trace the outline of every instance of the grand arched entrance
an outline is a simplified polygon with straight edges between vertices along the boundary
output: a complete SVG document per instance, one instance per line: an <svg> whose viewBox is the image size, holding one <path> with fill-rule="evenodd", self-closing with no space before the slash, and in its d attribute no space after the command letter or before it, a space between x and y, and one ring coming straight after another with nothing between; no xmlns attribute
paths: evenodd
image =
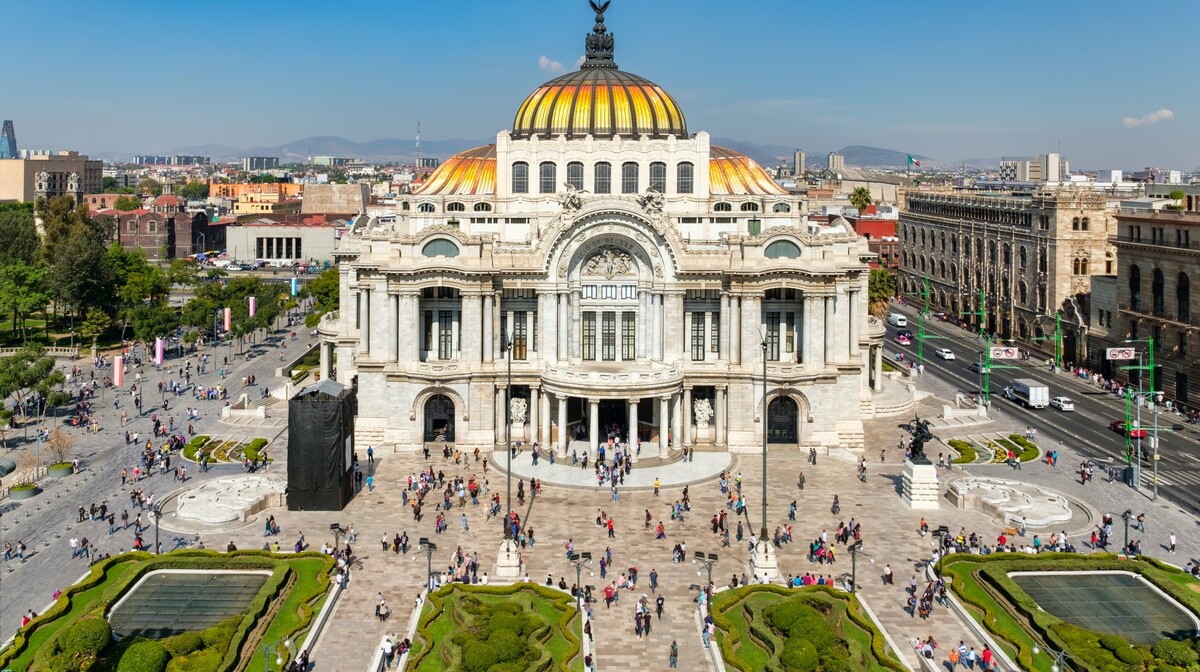
<svg viewBox="0 0 1200 672"><path fill-rule="evenodd" d="M769 402L767 417L767 433L768 443L785 444L797 444L799 439L798 405L791 397L779 397Z"/></svg>
<svg viewBox="0 0 1200 672"><path fill-rule="evenodd" d="M430 397L426 402L424 408L424 441L435 441L454 442L455 418L455 407L453 401L445 395L439 394Z"/></svg>

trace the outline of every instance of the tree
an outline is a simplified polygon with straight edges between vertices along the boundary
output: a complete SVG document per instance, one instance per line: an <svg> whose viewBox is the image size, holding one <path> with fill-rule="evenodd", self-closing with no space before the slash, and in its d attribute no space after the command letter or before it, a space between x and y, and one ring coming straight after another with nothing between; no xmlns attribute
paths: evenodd
<svg viewBox="0 0 1200 672"><path fill-rule="evenodd" d="M48 397L54 387L65 383L65 376L61 371L57 370L55 360L46 354L42 346L35 344L27 344L11 356L0 358L0 399L6 399L13 395L24 410L29 394L36 392Z"/></svg>
<svg viewBox="0 0 1200 672"><path fill-rule="evenodd" d="M306 326L311 328L316 326L324 314L338 310L340 299L340 279L337 267L331 267L306 284L299 294L302 299L312 298L314 302L313 311L308 314L305 319Z"/></svg>
<svg viewBox="0 0 1200 672"><path fill-rule="evenodd" d="M162 192L162 186L160 182L151 178L145 178L138 182L137 189L138 193L143 194L147 194L153 196L159 196Z"/></svg>
<svg viewBox="0 0 1200 672"><path fill-rule="evenodd" d="M4 241L0 248L0 267L20 261L32 264L39 260L41 242L38 235L32 209L13 209L0 211L0 241Z"/></svg>
<svg viewBox="0 0 1200 672"><path fill-rule="evenodd" d="M187 287L194 286L198 281L198 266L196 262L189 258L178 258L172 260L166 270L166 277L168 282L171 287L178 286L183 286Z"/></svg>
<svg viewBox="0 0 1200 672"><path fill-rule="evenodd" d="M112 208L119 211L131 211L141 209L143 206L143 201L138 196L123 196L115 200Z"/></svg>
<svg viewBox="0 0 1200 672"><path fill-rule="evenodd" d="M135 339L147 344L157 337L164 337L174 332L178 322L178 316L175 311L163 302L157 302L136 306L130 313L130 325Z"/></svg>
<svg viewBox="0 0 1200 672"><path fill-rule="evenodd" d="M865 213L867 208L872 202L872 198L869 189L863 186L858 186L849 194L849 199L852 205L859 211L860 215Z"/></svg>
<svg viewBox="0 0 1200 672"><path fill-rule="evenodd" d="M1183 210L1184 208L1183 201L1187 195L1181 190L1172 190L1169 194L1169 198L1176 202L1166 206L1168 209L1175 210Z"/></svg>
<svg viewBox="0 0 1200 672"><path fill-rule="evenodd" d="M64 432L61 428L56 427L50 432L45 444L52 461L50 466L63 465L70 463L70 454L76 442L76 437L68 432Z"/></svg>
<svg viewBox="0 0 1200 672"><path fill-rule="evenodd" d="M869 312L873 316L881 319L885 317L889 309L890 300L895 294L894 279L888 270L880 268L872 270L869 276L868 289Z"/></svg>
<svg viewBox="0 0 1200 672"><path fill-rule="evenodd" d="M47 268L41 264L31 265L21 260L7 265L0 266L0 312L11 313L13 330L20 331L22 342L26 342L28 338L26 320L32 314L40 310L44 310L52 297L47 288Z"/></svg>
<svg viewBox="0 0 1200 672"><path fill-rule="evenodd" d="M51 286L55 289L58 301L62 302L76 315L84 315L89 308L101 308L112 307L114 290L113 274L108 262L103 238L94 231L88 231L73 235L57 250L51 272Z"/></svg>
<svg viewBox="0 0 1200 672"><path fill-rule="evenodd" d="M42 229L44 233L42 241L42 258L48 263L53 264L56 254L69 237L83 232L92 226L87 205L83 203L76 204L68 195L48 199L40 198L35 203L36 214L42 221Z"/></svg>
<svg viewBox="0 0 1200 672"><path fill-rule="evenodd" d="M118 186L118 180L114 177L103 177L102 182L101 189L103 193L109 193Z"/></svg>
<svg viewBox="0 0 1200 672"><path fill-rule="evenodd" d="M210 192L209 185L198 181L190 181L178 190L178 195L183 198L189 200L199 200L208 198Z"/></svg>
<svg viewBox="0 0 1200 672"><path fill-rule="evenodd" d="M83 338L91 338L91 350L96 351L98 338L111 326L111 317L105 312L98 308L92 308L87 311L84 320L80 328L80 332Z"/></svg>

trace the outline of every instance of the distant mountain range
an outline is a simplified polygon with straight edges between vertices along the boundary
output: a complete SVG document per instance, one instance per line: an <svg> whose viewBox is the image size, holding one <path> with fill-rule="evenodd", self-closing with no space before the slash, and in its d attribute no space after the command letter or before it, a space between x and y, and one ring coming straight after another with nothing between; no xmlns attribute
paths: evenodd
<svg viewBox="0 0 1200 672"><path fill-rule="evenodd" d="M314 156L354 157L369 162L413 161L418 153L414 139L383 138L364 142L357 142L336 136L314 136L275 146L237 148L219 144L194 145L175 148L164 154L171 155L207 155L215 162L237 161L246 156L277 156L283 164L303 162ZM846 166L870 168L905 168L909 152L867 146L851 145L835 151L844 156ZM754 143L728 138L713 138L712 143L746 154L764 167L772 168L785 161L791 165L795 148L783 145ZM421 140L420 156L444 159L461 151L487 144L490 140L451 139L447 140ZM824 166L828 150L806 150L808 166ZM119 152L102 152L92 156L111 161L130 161L131 155ZM925 164L934 162L923 155L912 153L913 158ZM966 160L971 165L984 160Z"/></svg>

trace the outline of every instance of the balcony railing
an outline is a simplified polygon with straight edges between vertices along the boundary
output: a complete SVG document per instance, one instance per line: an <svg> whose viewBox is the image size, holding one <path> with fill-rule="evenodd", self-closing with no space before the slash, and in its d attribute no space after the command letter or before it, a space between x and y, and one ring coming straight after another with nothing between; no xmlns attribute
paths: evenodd
<svg viewBox="0 0 1200 672"><path fill-rule="evenodd" d="M1164 310L1155 310L1151 308L1140 306L1136 307L1131 304L1120 304L1119 308L1121 312L1171 323L1178 325L1190 327L1200 327L1200 316L1192 315L1181 315L1177 312L1171 312Z"/></svg>

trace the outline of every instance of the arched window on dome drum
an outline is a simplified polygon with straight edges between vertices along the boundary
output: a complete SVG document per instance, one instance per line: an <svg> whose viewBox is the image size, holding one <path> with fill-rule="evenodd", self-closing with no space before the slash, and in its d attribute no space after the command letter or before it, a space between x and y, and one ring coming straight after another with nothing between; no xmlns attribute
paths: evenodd
<svg viewBox="0 0 1200 672"><path fill-rule="evenodd" d="M769 259L777 259L781 258L794 259L799 258L800 254L800 248L794 243L787 240L776 240L769 244L765 250L765 256Z"/></svg>
<svg viewBox="0 0 1200 672"><path fill-rule="evenodd" d="M713 210L716 212L728 212L732 211L732 205L728 203L723 202L719 202L714 205Z"/></svg>
<svg viewBox="0 0 1200 672"><path fill-rule="evenodd" d="M649 189L663 194L666 190L666 164L662 162L652 162L649 167L650 171L649 176Z"/></svg>
<svg viewBox="0 0 1200 672"><path fill-rule="evenodd" d="M759 208L758 203L748 202L741 204L740 209L743 212L759 212Z"/></svg>
<svg viewBox="0 0 1200 672"><path fill-rule="evenodd" d="M582 190L584 181L584 165L580 162L570 162L567 166L567 176L566 180L575 190Z"/></svg>
<svg viewBox="0 0 1200 672"><path fill-rule="evenodd" d="M427 257L457 257L459 253L459 247L449 240L443 239L436 239L426 244L422 249L422 254Z"/></svg>
<svg viewBox="0 0 1200 672"><path fill-rule="evenodd" d="M485 202L481 202L475 204L473 208L475 212L489 212L493 210L491 204Z"/></svg>
<svg viewBox="0 0 1200 672"><path fill-rule="evenodd" d="M611 194L611 164L607 162L597 162L594 167L594 178L593 193L600 194Z"/></svg>
<svg viewBox="0 0 1200 672"><path fill-rule="evenodd" d="M786 203L777 203L772 208L773 212L778 213L791 213L791 206Z"/></svg>
<svg viewBox="0 0 1200 672"><path fill-rule="evenodd" d="M634 194L639 193L638 185L639 177L639 167L637 163L633 162L627 162L622 165L622 193L629 194Z"/></svg>
<svg viewBox="0 0 1200 672"><path fill-rule="evenodd" d="M448 212L465 212L465 204L458 202L453 202L448 204L447 203L445 210Z"/></svg>
<svg viewBox="0 0 1200 672"><path fill-rule="evenodd" d="M418 212L423 213L431 213L435 212L435 205L428 203L423 203L418 206Z"/></svg>
<svg viewBox="0 0 1200 672"><path fill-rule="evenodd" d="M529 167L527 163L523 162L515 162L512 167L512 173L511 177L512 185L511 193L517 193L521 194L528 193Z"/></svg>
<svg viewBox="0 0 1200 672"><path fill-rule="evenodd" d="M556 164L552 162L542 162L539 167L539 189L540 193L555 193L557 185L556 172Z"/></svg>
<svg viewBox="0 0 1200 672"><path fill-rule="evenodd" d="M689 194L694 192L694 165L689 162L683 162L677 165L677 192L683 194Z"/></svg>
<svg viewBox="0 0 1200 672"><path fill-rule="evenodd" d="M409 211L410 209L410 203L406 201L403 201L401 205L401 210L404 211Z"/></svg>

